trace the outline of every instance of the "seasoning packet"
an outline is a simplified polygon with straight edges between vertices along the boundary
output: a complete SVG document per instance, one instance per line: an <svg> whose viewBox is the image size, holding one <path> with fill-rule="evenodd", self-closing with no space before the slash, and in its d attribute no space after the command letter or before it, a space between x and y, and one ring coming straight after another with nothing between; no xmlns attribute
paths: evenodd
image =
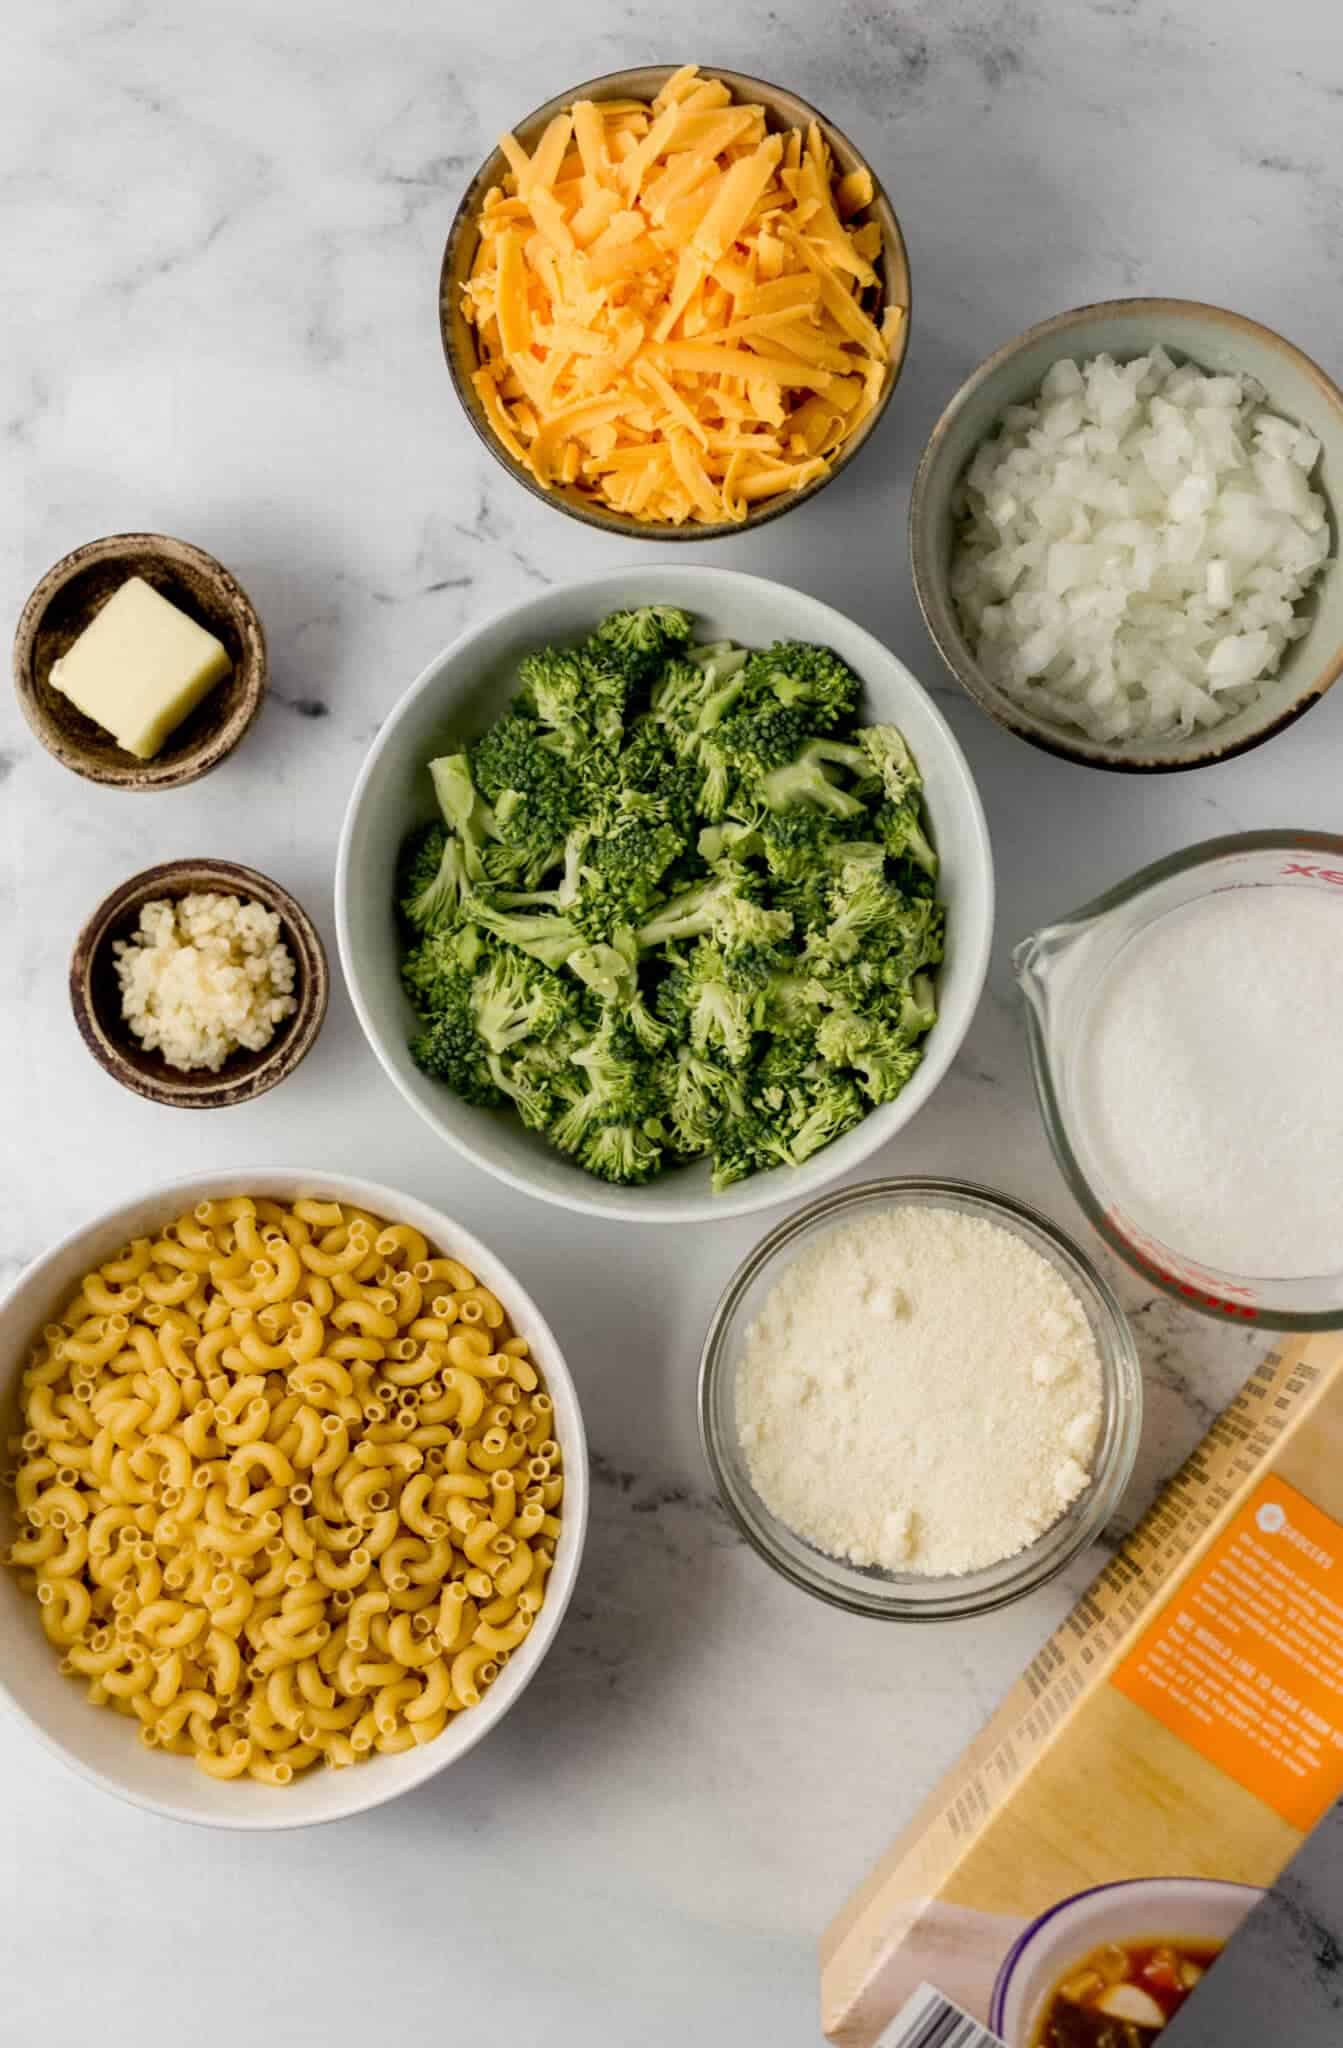
<svg viewBox="0 0 1343 2048"><path fill-rule="evenodd" d="M1198 2006L1215 1995L1220 1954L1343 1792L1343 1337L1334 1333L1286 1342L1259 1367L822 1940L822 2011L826 2035L846 2048L904 2048L1101 2048L1154 2042L1170 2023L1178 2040L1199 2041Z"/></svg>

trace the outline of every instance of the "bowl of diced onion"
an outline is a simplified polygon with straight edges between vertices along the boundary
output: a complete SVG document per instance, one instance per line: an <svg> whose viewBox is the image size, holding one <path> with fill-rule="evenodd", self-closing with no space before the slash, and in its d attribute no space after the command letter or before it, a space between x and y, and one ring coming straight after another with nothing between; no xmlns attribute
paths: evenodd
<svg viewBox="0 0 1343 2048"><path fill-rule="evenodd" d="M960 388L935 426L916 475L909 516L914 589L933 640L962 687L998 722L1038 747L1086 765L1141 773L1204 766L1258 746L1311 708L1343 671L1343 575L1337 560L1343 485L1343 393L1313 361L1277 333L1239 314L1185 300L1129 299L1082 307L1047 320L997 351Z"/></svg>

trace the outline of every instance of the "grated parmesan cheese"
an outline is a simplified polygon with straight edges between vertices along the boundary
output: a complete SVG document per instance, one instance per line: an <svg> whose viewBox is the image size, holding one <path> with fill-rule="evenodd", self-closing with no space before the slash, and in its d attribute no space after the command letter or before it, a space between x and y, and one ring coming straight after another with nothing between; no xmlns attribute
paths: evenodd
<svg viewBox="0 0 1343 2048"><path fill-rule="evenodd" d="M969 1572L1014 1555L1039 1537L1086 1488L1101 1422L1101 1367L1083 1304L1055 1268L1011 1231L952 1209L902 1206L844 1224L814 1241L783 1273L747 1332L736 1383L737 1426L751 1479L765 1506L806 1541L855 1564L929 1576Z"/></svg>
<svg viewBox="0 0 1343 2048"><path fill-rule="evenodd" d="M182 1070L219 1070L235 1050L262 1050L270 1042L277 1024L295 1011L293 958L281 939L281 918L258 903L219 893L191 893L177 901L156 900L143 905L134 935L113 945L124 1020L146 1050L160 1050L169 1065Z"/></svg>

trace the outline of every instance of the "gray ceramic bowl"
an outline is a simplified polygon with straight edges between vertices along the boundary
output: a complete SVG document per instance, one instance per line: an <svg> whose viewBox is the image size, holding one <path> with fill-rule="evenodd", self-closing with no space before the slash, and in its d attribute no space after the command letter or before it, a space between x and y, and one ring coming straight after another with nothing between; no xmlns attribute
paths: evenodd
<svg viewBox="0 0 1343 2048"><path fill-rule="evenodd" d="M248 866L220 860L190 859L163 863L129 878L103 900L81 931L73 952L68 978L75 1021L88 1050L109 1075L133 1093L167 1106L200 1109L231 1106L260 1097L292 1073L313 1045L324 1020L329 994L329 971L321 938L306 912L286 889ZM294 961L296 1010L278 1025L269 1043L257 1052L240 1047L216 1073L207 1069L183 1071L169 1065L161 1053L144 1049L123 1019L113 948L116 941L130 937L145 903L160 899L175 901L194 891L230 894L259 903L280 917L282 939Z"/></svg>
<svg viewBox="0 0 1343 2048"><path fill-rule="evenodd" d="M477 221L486 194L509 174L508 162L496 148L478 171L463 196L448 236L440 273L439 314L443 347L456 392L482 443L510 474L542 502L605 532L642 539L697 542L742 533L776 518L816 495L852 460L876 428L895 387L908 349L911 297L908 259L899 221L873 170L874 200L854 216L856 223L875 218L882 228L883 254L876 267L881 285L864 308L878 323L888 304L905 310L880 398L853 436L838 452L824 476L804 488L758 504L739 522L674 526L618 514L573 487L543 488L509 456L495 435L471 380L479 365L474 328L462 312L462 287L469 278L480 240ZM840 175L869 165L845 135L819 111L789 91L749 75L709 65L705 75L724 81L737 101L761 104L773 132L819 124ZM651 99L679 66L651 65L614 72L577 85L528 114L511 131L530 152L549 122L579 100Z"/></svg>
<svg viewBox="0 0 1343 2048"><path fill-rule="evenodd" d="M1343 393L1307 356L1275 332L1231 311L1174 299L1127 299L1082 307L1045 321L997 351L962 386L937 422L917 470L910 505L910 546L915 590L929 631L948 667L968 692L997 722L1042 749L1086 765L1131 772L1161 772L1207 765L1248 750L1289 725L1311 707L1343 671L1343 571L1338 562L1339 508L1343 503ZM1323 453L1313 481L1329 503L1333 554L1304 603L1310 629L1291 648L1259 699L1208 733L1102 743L1019 705L984 674L965 637L949 587L960 482L968 462L1009 406L1032 399L1054 361L1107 353L1126 361L1161 343L1172 355L1215 373L1250 373L1264 386L1274 407L1318 437Z"/></svg>
<svg viewBox="0 0 1343 2048"><path fill-rule="evenodd" d="M139 792L174 788L201 778L238 744L259 712L267 684L267 655L261 623L245 592L225 566L193 544L162 534L138 532L112 535L87 543L60 560L40 579L23 608L16 632L13 661L16 692L26 721L48 752L69 769L100 784ZM167 740L158 755L147 761L131 755L50 683L50 670L122 583L139 576L222 641L232 661L231 673L214 686Z"/></svg>

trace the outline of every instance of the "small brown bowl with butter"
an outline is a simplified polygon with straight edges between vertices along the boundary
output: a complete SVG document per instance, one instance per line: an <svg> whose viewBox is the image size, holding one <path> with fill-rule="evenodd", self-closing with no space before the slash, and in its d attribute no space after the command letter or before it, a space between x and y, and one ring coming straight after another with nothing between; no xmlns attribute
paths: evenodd
<svg viewBox="0 0 1343 2048"><path fill-rule="evenodd" d="M182 859L154 866L122 882L93 912L75 942L68 984L75 1021L88 1050L109 1075L133 1093L166 1106L199 1109L231 1106L256 1099L291 1074L313 1046L324 1020L329 994L329 971L323 944L309 916L287 889L252 868L219 859ZM129 950L141 954L132 994L122 969ZM280 1011L259 1023L255 997L274 1001ZM247 1015L237 1020L239 991Z"/></svg>
<svg viewBox="0 0 1343 2048"><path fill-rule="evenodd" d="M260 620L245 592L223 564L190 543L157 533L124 533L90 541L55 564L34 588L20 616L14 643L14 679L20 706L28 723L47 751L73 772L107 786L143 792L178 787L205 775L236 746L257 716L267 684L266 646Z"/></svg>

